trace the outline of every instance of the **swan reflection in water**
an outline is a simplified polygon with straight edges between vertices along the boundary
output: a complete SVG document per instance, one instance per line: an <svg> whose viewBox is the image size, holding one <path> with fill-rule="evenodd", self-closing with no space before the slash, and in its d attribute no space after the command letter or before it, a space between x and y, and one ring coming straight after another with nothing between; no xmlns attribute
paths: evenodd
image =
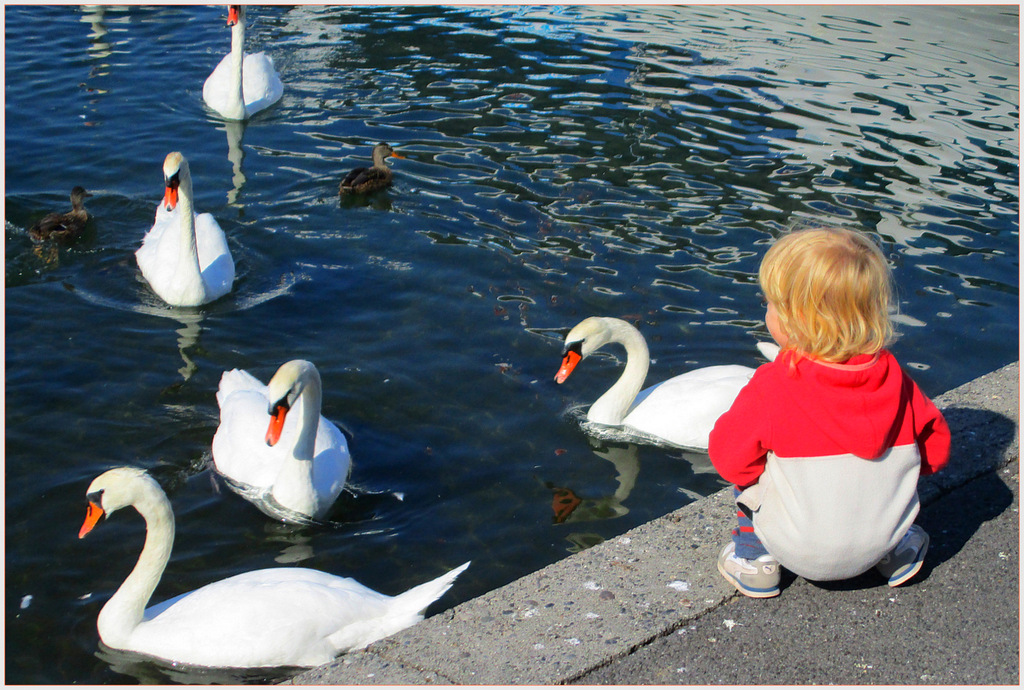
<svg viewBox="0 0 1024 690"><path fill-rule="evenodd" d="M195 362L189 354L197 345L202 329L202 324L205 314L200 311L189 313L184 310L179 310L170 317L179 322L182 327L174 330L177 335L177 346L184 365L177 370L185 382L189 381L198 368Z"/></svg>
<svg viewBox="0 0 1024 690"><path fill-rule="evenodd" d="M222 121L222 128L225 132L228 146L228 159L232 166L232 187L227 196L228 205L239 206L238 198L242 188L246 182L246 178L242 168L244 153L242 146L242 140L245 129L245 121Z"/></svg>
<svg viewBox="0 0 1024 690"><path fill-rule="evenodd" d="M594 454L611 462L616 471L616 488L610 495L594 498L580 497L572 488L556 485L551 482L545 482L545 486L553 492L552 507L554 524L570 524L612 519L625 515L630 511L624 504L634 487L639 471L639 452L636 444L622 444L608 443L589 437L587 441ZM568 549L573 553L583 550L603 541L604 537L594 533L574 532L565 537L573 546Z"/></svg>
<svg viewBox="0 0 1024 690"><path fill-rule="evenodd" d="M346 487L337 505L324 521L311 521L304 525L299 525L267 520L264 526L265 543L281 549L274 558L275 562L284 565L296 564L313 558L316 554L313 545L313 535L324 530L340 531L354 538L375 537L397 533L397 528L385 525L383 514L405 499L401 494L387 490L373 491L358 487Z"/></svg>
<svg viewBox="0 0 1024 690"><path fill-rule="evenodd" d="M315 554L312 544L311 532L307 529L300 529L285 523L266 521L264 528L266 542L278 545L284 545L279 554L274 557L274 561L284 565L295 564L312 558Z"/></svg>
<svg viewBox="0 0 1024 690"><path fill-rule="evenodd" d="M171 683L197 685L273 684L282 683L303 670L301 667L278 667L247 669L193 667L165 661L137 653L113 649L100 641L94 656L109 665L111 671L121 675L133 678L141 684L152 685L165 685ZM115 680L111 682L119 683L124 681Z"/></svg>
<svg viewBox="0 0 1024 690"><path fill-rule="evenodd" d="M626 503L635 486L640 468L638 444L613 442L589 436L587 440L594 454L612 463L616 471L616 488L611 494L596 498L581 497L569 487L558 486L551 482L545 482L545 486L553 492L552 507L554 525L573 524L614 519L630 513ZM721 489L725 484L713 467L706 453L696 451L678 450L670 453L672 460L678 463L680 474L678 492L687 497L680 505L687 504ZM568 550L573 554L605 541L605 537L594 532L575 531L565 537L572 545Z"/></svg>
<svg viewBox="0 0 1024 690"><path fill-rule="evenodd" d="M611 519L625 515L630 511L623 503L629 497L639 473L638 447L634 444L609 444L588 438L591 449L595 454L611 462L616 469L616 490L610 495L597 498L580 498L570 488L556 487L549 482L547 486L554 492L553 505L553 521L557 524Z"/></svg>
<svg viewBox="0 0 1024 690"><path fill-rule="evenodd" d="M90 25L91 32L88 36L90 43L87 49L90 57L101 60L109 57L112 53L112 44L106 40L108 31L105 25L106 13L106 7L99 5L83 5L80 21ZM94 76L102 76L108 73L104 70L110 66L106 63L100 63L96 67L105 71L98 71L94 68Z"/></svg>

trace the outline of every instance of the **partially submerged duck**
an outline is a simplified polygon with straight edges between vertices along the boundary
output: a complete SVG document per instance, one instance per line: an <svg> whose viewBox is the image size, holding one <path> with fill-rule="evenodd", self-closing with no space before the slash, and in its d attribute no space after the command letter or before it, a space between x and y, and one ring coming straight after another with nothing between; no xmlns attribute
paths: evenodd
<svg viewBox="0 0 1024 690"><path fill-rule="evenodd" d="M389 156L397 158L405 158L386 143L381 142L374 146L372 154L373 163L372 167L363 167L357 168L348 173L340 184L339 189L339 194L364 194L377 191L391 185L393 176L392 172L388 167L385 159Z"/></svg>
<svg viewBox="0 0 1024 690"><path fill-rule="evenodd" d="M75 186L71 192L70 198L72 207L71 211L63 213L56 212L48 214L30 228L29 233L32 239L38 242L52 240L63 243L68 243L78 238L83 232L89 216L84 206L84 198L92 196L80 186Z"/></svg>

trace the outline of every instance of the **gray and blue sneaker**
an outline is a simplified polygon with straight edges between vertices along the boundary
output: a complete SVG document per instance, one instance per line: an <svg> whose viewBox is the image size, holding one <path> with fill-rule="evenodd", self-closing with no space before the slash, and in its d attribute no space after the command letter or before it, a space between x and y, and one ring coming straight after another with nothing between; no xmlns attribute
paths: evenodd
<svg viewBox="0 0 1024 690"><path fill-rule="evenodd" d="M723 549L717 561L719 573L741 593L751 598L765 598L777 596L780 592L779 586L781 578L780 565L776 559L767 553L753 561L735 556L735 543L730 540Z"/></svg>
<svg viewBox="0 0 1024 690"><path fill-rule="evenodd" d="M888 581L889 587L895 587L904 583L913 577L919 572L923 565L924 558L929 546L929 536L922 528L915 524L911 526L896 547L887 554L882 559L875 567Z"/></svg>

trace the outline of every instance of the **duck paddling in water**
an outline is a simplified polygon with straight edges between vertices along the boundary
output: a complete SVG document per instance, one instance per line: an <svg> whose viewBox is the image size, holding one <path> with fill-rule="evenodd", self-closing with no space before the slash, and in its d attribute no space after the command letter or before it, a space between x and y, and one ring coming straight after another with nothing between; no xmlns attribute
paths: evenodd
<svg viewBox="0 0 1024 690"><path fill-rule="evenodd" d="M84 206L84 198L92 196L80 186L75 186L72 191L70 197L72 207L70 211L62 213L57 212L48 214L30 228L29 233L32 239L37 242L51 240L64 244L70 243L80 237L85 228L89 215Z"/></svg>
<svg viewBox="0 0 1024 690"><path fill-rule="evenodd" d="M340 195L353 194L366 194L383 189L392 183L393 174L386 162L386 157L405 158L386 143L381 142L374 146L372 154L373 165L369 167L360 167L349 172L340 184L339 191Z"/></svg>

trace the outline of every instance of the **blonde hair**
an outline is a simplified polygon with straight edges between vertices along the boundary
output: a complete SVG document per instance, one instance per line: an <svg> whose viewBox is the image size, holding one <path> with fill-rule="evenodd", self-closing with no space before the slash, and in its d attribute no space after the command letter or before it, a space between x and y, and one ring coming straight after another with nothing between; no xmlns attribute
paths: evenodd
<svg viewBox="0 0 1024 690"><path fill-rule="evenodd" d="M839 228L819 228L793 232L782 237L767 251L759 270L759 282L766 299L774 305L780 325L789 339L787 348L828 362L841 362L859 354L874 354L892 342L894 335L890 312L894 295L894 284L889 266L880 248L865 235L852 230Z"/></svg>

